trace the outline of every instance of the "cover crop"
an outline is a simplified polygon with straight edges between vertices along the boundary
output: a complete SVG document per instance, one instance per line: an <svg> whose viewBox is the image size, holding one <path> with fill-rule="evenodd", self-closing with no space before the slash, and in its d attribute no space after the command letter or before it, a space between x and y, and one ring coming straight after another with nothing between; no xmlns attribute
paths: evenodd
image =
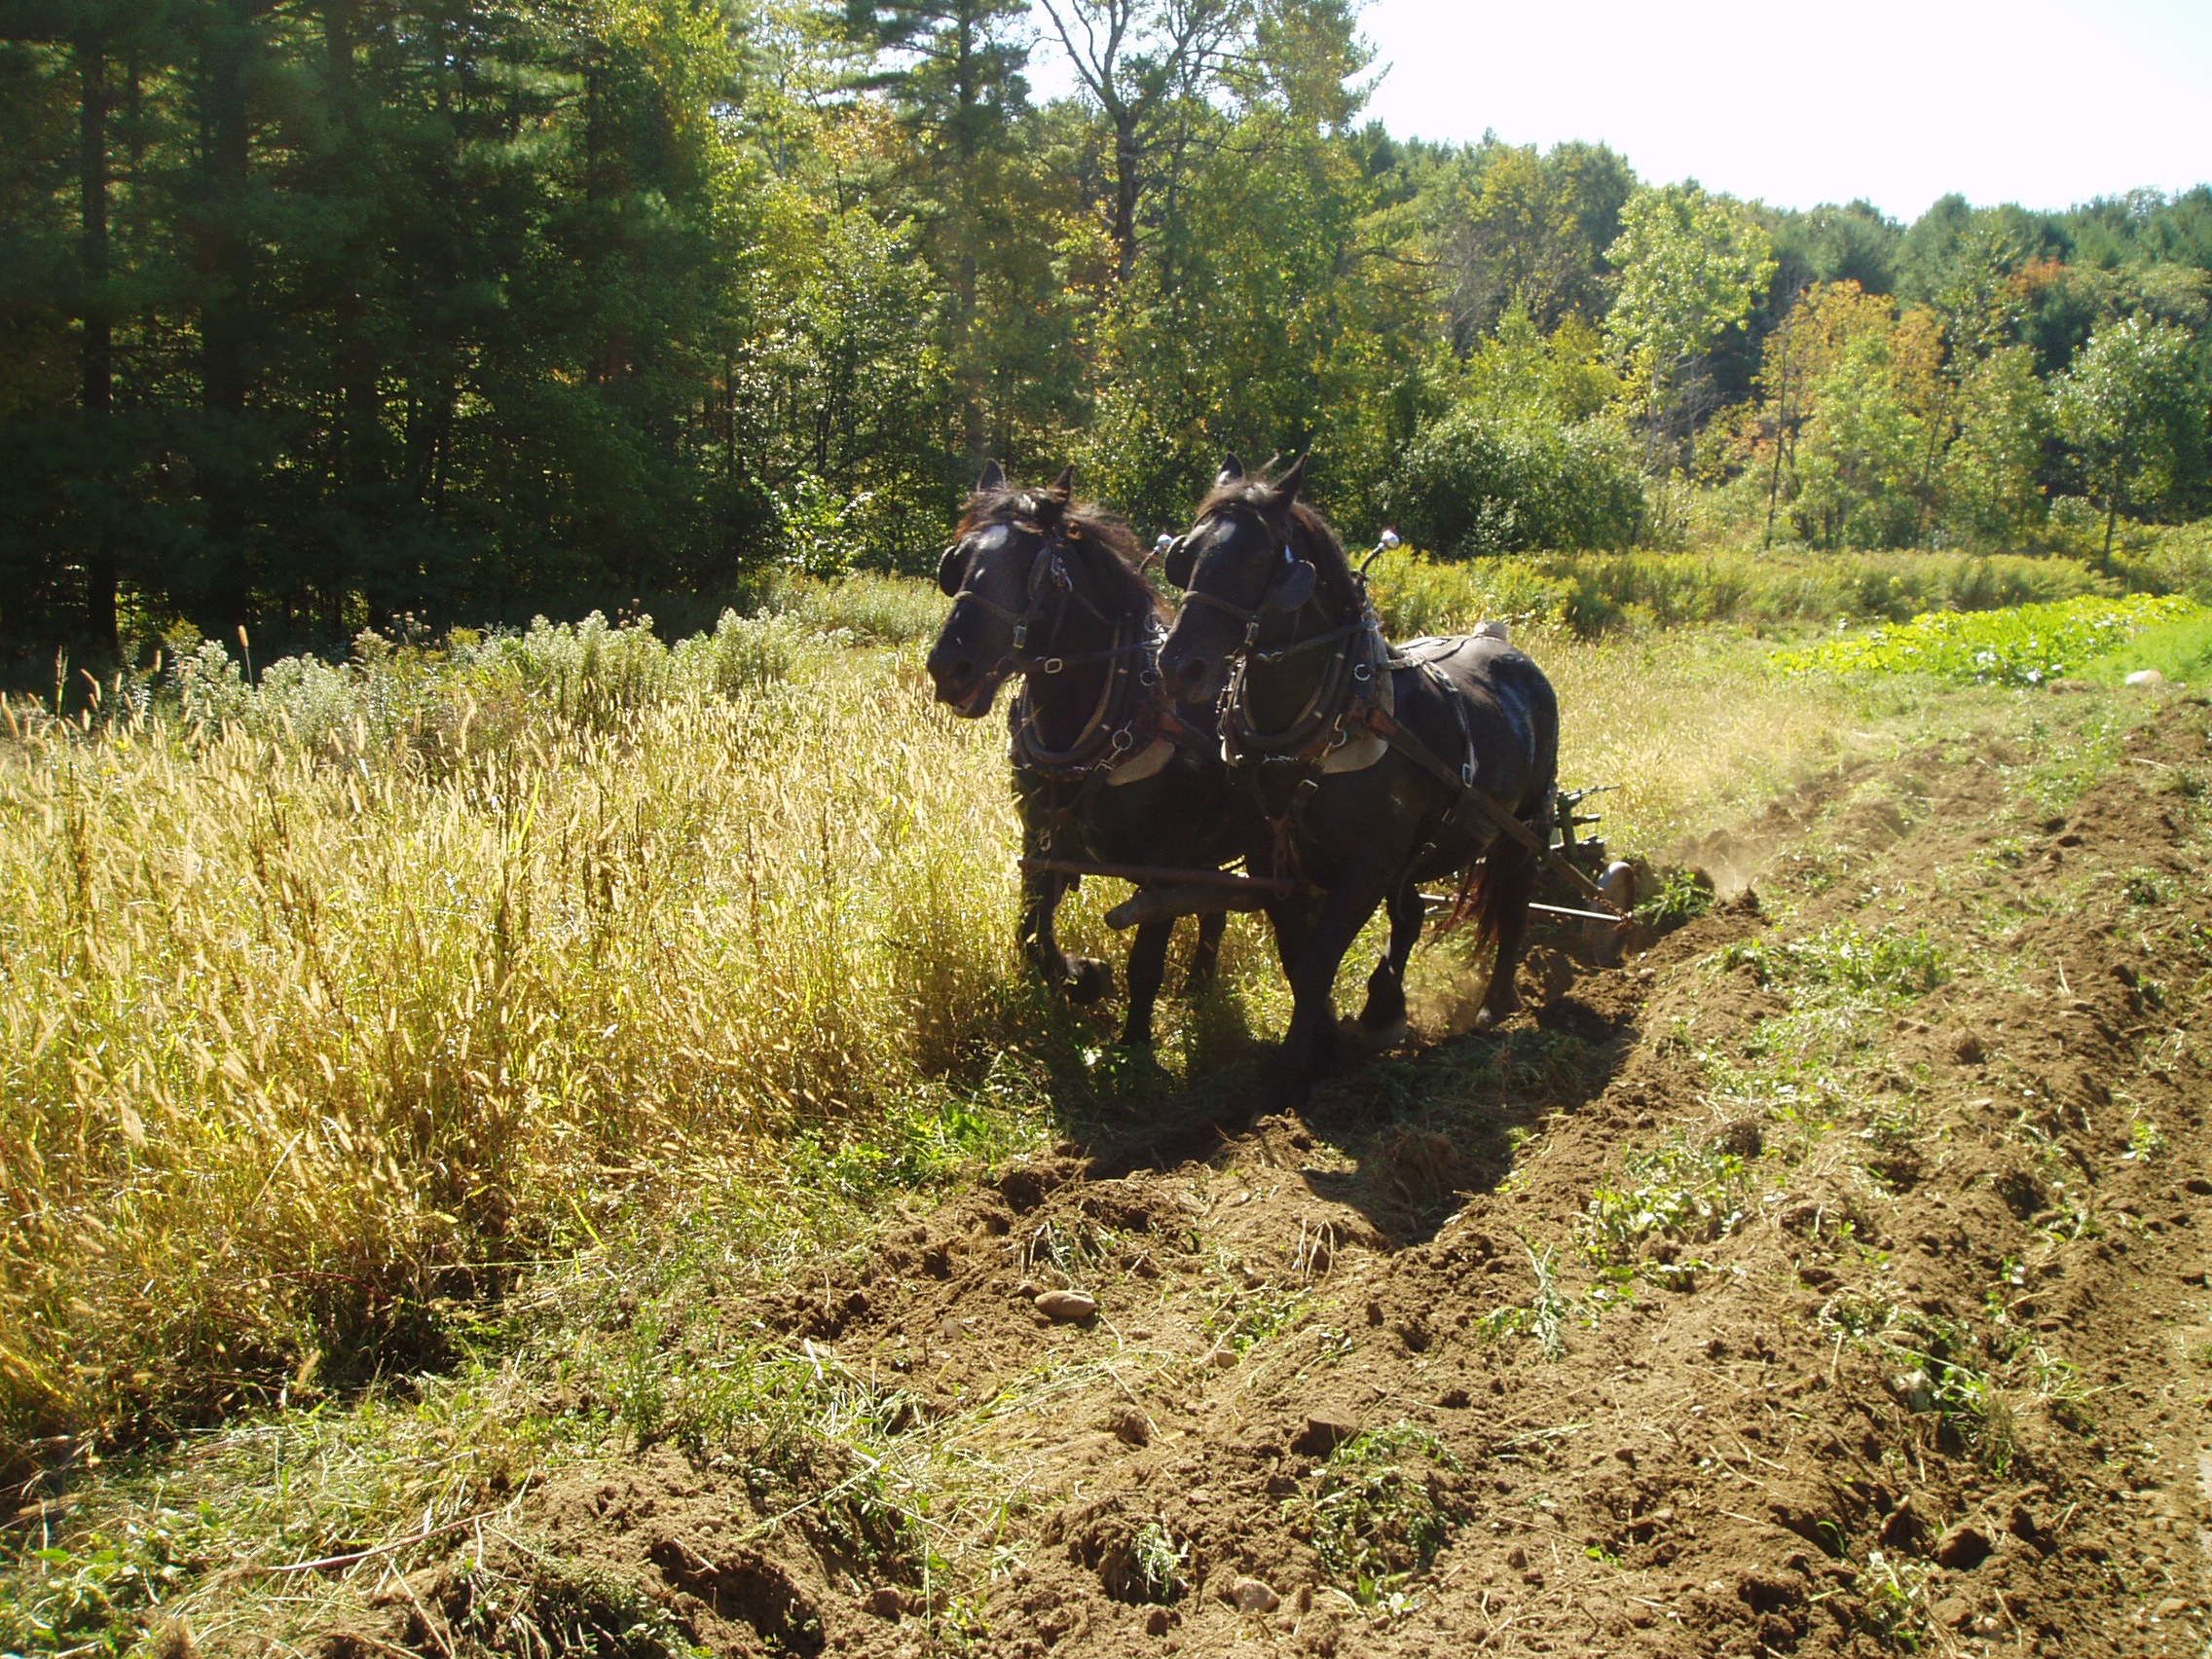
<svg viewBox="0 0 2212 1659"><path fill-rule="evenodd" d="M1846 674L1926 673L1955 682L2028 686L2043 684L2074 671L2149 628L2212 615L2205 608L2184 597L2134 595L2119 598L2088 596L1984 612L1926 611L1906 623L1835 639L1815 646L1777 653L1776 665L1792 674L1821 670Z"/></svg>

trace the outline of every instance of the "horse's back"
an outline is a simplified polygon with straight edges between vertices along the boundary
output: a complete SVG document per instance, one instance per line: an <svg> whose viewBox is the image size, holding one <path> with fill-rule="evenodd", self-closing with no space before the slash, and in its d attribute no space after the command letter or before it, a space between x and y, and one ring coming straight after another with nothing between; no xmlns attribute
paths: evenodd
<svg viewBox="0 0 2212 1659"><path fill-rule="evenodd" d="M1400 677L1401 688L1410 681L1430 681L1428 689L1439 706L1448 698L1459 702L1474 748L1478 774L1506 785L1502 793L1522 797L1523 810L1539 805L1556 786L1559 718L1556 692L1536 662L1510 643L1501 627L1493 632L1488 624L1469 635L1425 637L1399 646L1399 655L1417 667L1418 673ZM1408 711L1427 741L1450 744L1447 754L1460 749L1459 714L1441 706L1420 715Z"/></svg>

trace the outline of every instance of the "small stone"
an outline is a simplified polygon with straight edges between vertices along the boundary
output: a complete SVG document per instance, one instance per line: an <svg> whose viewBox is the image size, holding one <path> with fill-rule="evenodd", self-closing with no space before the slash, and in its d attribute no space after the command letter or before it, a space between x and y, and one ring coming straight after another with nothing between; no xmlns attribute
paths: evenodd
<svg viewBox="0 0 2212 1659"><path fill-rule="evenodd" d="M1991 1554L1994 1546L1986 1534L1972 1524L1961 1522L1953 1526L1942 1534L1936 1545L1936 1559L1940 1566L1953 1570L1970 1570L1981 1565Z"/></svg>
<svg viewBox="0 0 2212 1659"><path fill-rule="evenodd" d="M2155 1615L2162 1619L2179 1617L2187 1612L2190 1604L2186 1599L2179 1597L2167 1597L2159 1602L2155 1610Z"/></svg>
<svg viewBox="0 0 2212 1659"><path fill-rule="evenodd" d="M1524 1546L1516 1544L1508 1553L1506 1558L1507 1566L1515 1571L1525 1570L1529 1565L1529 1557Z"/></svg>
<svg viewBox="0 0 2212 1659"><path fill-rule="evenodd" d="M1147 1615L1145 1627L1148 1634L1156 1638L1165 1636L1171 1627L1171 1616L1165 1607L1154 1607Z"/></svg>
<svg viewBox="0 0 2212 1659"><path fill-rule="evenodd" d="M1935 1399L1931 1381L1925 1371L1917 1369L1895 1376L1890 1382L1891 1392L1913 1413L1925 1413L1934 1410Z"/></svg>
<svg viewBox="0 0 2212 1659"><path fill-rule="evenodd" d="M1064 1322L1081 1322L1094 1317L1099 1309L1095 1299L1086 1294L1070 1290L1052 1290L1041 1293L1033 1300L1037 1310L1051 1319Z"/></svg>
<svg viewBox="0 0 2212 1659"><path fill-rule="evenodd" d="M1274 1590L1263 1581L1252 1577L1240 1577L1231 1586L1230 1599L1240 1611L1249 1614L1263 1614L1274 1610L1280 1604L1280 1598Z"/></svg>
<svg viewBox="0 0 2212 1659"><path fill-rule="evenodd" d="M1962 1628L1970 1622L1972 1616L1971 1605L1964 1597L1950 1596L1937 1601L1931 1610L1931 1615L1936 1624L1945 1628Z"/></svg>
<svg viewBox="0 0 2212 1659"><path fill-rule="evenodd" d="M2166 683L2166 677L2158 670L2152 668L2146 668L2129 673L2124 680L2124 684L2131 687L2155 687Z"/></svg>

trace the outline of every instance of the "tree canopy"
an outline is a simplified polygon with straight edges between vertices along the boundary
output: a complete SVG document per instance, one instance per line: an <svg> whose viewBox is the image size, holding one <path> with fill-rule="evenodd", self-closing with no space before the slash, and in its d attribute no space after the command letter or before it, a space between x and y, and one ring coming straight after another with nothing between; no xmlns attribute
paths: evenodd
<svg viewBox="0 0 2212 1659"><path fill-rule="evenodd" d="M640 609L689 624L774 569L924 568L981 457L1036 473L1079 461L1088 487L1151 526L1179 522L1223 450L1313 452L1315 490L1357 535L1401 509L1463 551L1678 535L1668 492L1697 485L1720 532L1823 544L2032 541L2065 497L2114 521L2204 510L2212 190L2126 194L2053 215L1947 198L1909 227L1858 203L1794 214L1637 175L1604 146L1423 145L1365 118L1369 61L1348 0L0 0L0 649L18 662L141 653L162 637L249 629L271 646L339 645L360 627L521 622L535 610Z"/></svg>

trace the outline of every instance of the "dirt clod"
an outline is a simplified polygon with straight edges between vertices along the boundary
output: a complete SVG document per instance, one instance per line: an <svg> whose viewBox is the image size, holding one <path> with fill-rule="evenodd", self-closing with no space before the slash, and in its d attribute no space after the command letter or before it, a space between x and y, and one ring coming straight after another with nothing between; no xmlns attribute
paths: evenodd
<svg viewBox="0 0 2212 1659"><path fill-rule="evenodd" d="M1235 1579L1230 1587L1228 1595L1230 1601L1239 1611L1249 1614L1262 1614L1272 1611L1280 1605L1281 1598L1270 1585L1259 1579L1247 1576Z"/></svg>
<svg viewBox="0 0 2212 1659"><path fill-rule="evenodd" d="M1971 1570L1979 1567L1993 1553L1994 1545L1985 1531L1971 1523L1959 1523L1947 1530L1938 1540L1934 1557L1939 1565L1951 1570Z"/></svg>

